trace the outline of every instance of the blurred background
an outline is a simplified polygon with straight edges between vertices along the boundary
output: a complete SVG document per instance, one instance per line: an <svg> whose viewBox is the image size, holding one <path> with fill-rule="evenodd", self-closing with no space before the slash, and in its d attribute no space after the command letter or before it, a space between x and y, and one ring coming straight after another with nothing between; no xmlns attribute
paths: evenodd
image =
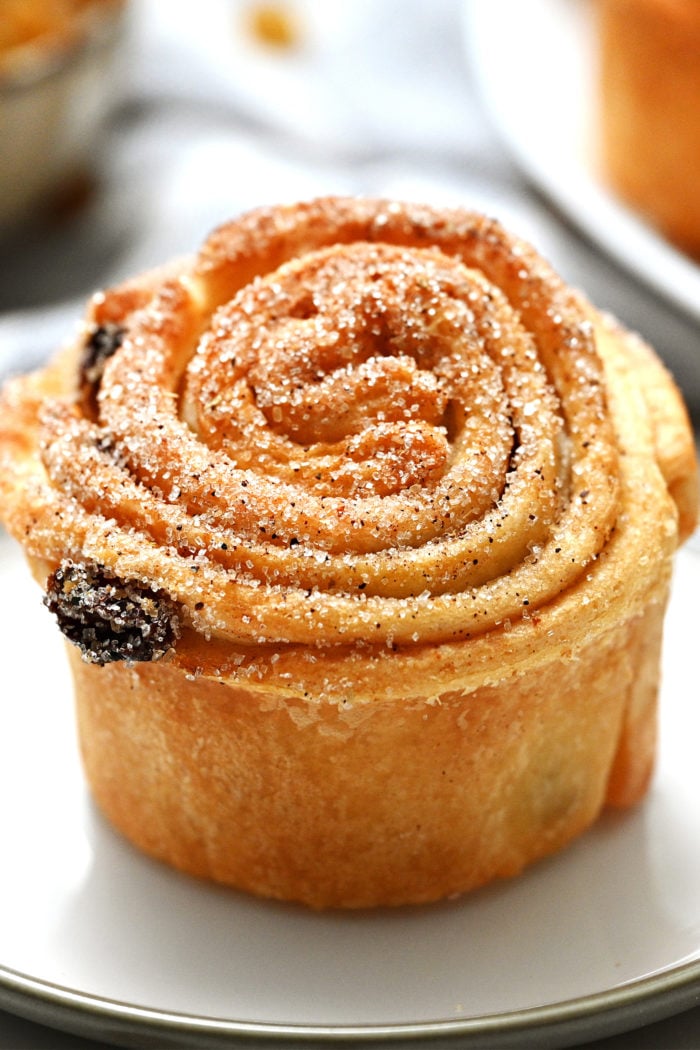
<svg viewBox="0 0 700 1050"><path fill-rule="evenodd" d="M596 51L589 0L530 0L525 6L506 0L355 0L350 4L335 0L130 0L0 0L0 374L34 365L70 335L90 292L176 255L195 251L210 228L252 206L335 192L456 203L493 214L536 245L563 276L652 342L674 371L695 409L700 403L700 267L666 242L608 191L598 174Z"/></svg>

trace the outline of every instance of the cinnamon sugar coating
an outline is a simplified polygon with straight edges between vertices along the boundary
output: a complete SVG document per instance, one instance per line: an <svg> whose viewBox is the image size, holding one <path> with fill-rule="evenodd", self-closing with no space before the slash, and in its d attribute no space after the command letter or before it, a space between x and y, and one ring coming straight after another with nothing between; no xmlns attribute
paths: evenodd
<svg viewBox="0 0 700 1050"><path fill-rule="evenodd" d="M43 373L7 389L2 412L2 490L8 526L50 572L65 561L99 563L114 577L154 587L181 608L187 637L209 639L208 659L197 658L184 636L173 657L199 673L237 674L304 694L310 680L320 695L362 697L366 686L354 679L357 652L374 654L373 687L391 691L391 672L382 670L387 653L419 666L428 647L442 646L445 684L452 681L464 645L531 620L594 574L616 546L631 496L619 479L628 450L605 354L612 335L584 299L567 288L536 253L493 221L468 212L372 200L327 198L309 203L255 211L215 231L194 258L95 296L86 323L87 363L79 346ZM653 519L671 554L677 542L676 505L663 503ZM653 451L654 434L648 429L634 438ZM683 531L693 517L692 497L683 511ZM480 661L478 646L469 650L468 663ZM639 581L640 602L649 584Z"/></svg>

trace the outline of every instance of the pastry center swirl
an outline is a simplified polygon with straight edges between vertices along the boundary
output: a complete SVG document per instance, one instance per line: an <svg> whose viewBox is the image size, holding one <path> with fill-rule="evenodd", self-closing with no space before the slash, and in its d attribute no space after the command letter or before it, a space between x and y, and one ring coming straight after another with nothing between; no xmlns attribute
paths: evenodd
<svg viewBox="0 0 700 1050"><path fill-rule="evenodd" d="M289 485L301 495L325 500L330 514L340 498L358 505L356 539L377 549L415 543L459 531L465 523L487 512L504 491L514 449L538 409L541 424L557 428L543 370L524 366L533 346L502 295L459 261L434 250L360 244L317 251L250 285L217 312L186 372L181 414L199 440L224 453L234 468L251 470ZM397 529L397 514L412 500L407 524ZM316 530L313 539L326 547L331 541ZM350 534L346 546L356 547Z"/></svg>
<svg viewBox="0 0 700 1050"><path fill-rule="evenodd" d="M65 525L66 542L57 559L88 560L120 580L146 580L179 605L183 624L241 645L410 645L472 636L532 612L570 585L605 544L615 522L614 447L590 323L544 263L495 225L469 214L388 209L380 202L339 201L276 212L261 211L214 234L192 265L136 292L114 292L94 314L98 326L118 325L119 340L74 406L57 399L43 409L43 464Z"/></svg>

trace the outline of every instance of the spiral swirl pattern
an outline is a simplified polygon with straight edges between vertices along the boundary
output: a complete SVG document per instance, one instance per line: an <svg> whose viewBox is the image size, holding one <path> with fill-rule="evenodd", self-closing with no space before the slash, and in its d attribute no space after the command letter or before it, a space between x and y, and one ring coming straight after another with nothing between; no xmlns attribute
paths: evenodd
<svg viewBox="0 0 700 1050"><path fill-rule="evenodd" d="M100 295L94 303L87 336L111 326L120 336L88 378L76 378L77 398L47 398L42 408L41 472L32 492L36 545L53 562L90 558L122 579L147 580L179 604L192 631L235 646L416 646L465 639L533 614L572 584L607 543L617 517L617 452L591 323L583 306L534 252L491 221L471 213L364 200L326 199L304 205L258 210L214 232L198 256L175 269Z"/></svg>

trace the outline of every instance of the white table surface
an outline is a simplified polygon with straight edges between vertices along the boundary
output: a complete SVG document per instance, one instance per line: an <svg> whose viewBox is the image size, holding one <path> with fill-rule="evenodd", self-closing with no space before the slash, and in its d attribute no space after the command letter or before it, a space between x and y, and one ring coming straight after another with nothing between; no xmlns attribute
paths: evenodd
<svg viewBox="0 0 700 1050"><path fill-rule="evenodd" d="M300 83L298 69L282 55L257 59L242 51L228 69L220 50L206 61L206 23L221 16L218 0L156 5L155 0L134 0L133 23L115 96L115 110L96 156L97 188L90 202L71 220L0 243L0 374L40 361L70 333L91 290L196 247L213 226L252 206L334 192L392 196L464 205L496 215L537 245L568 281L584 289L595 303L612 311L656 346L695 403L700 373L700 333L697 327L602 255L524 179L499 142L481 105L463 45L461 0L395 2L355 3L351 19L338 1L300 3L306 21L324 11L319 38L328 47L309 62L309 84ZM588 1045L599 1050L689 1050L700 1046L700 1005L677 1017ZM0 1050L95 1050L105 1044L54 1031L0 1011ZM279 82L262 78L271 63L282 63ZM696 348L698 365L688 367L688 346ZM186 31L187 18L195 18L191 33Z"/></svg>

